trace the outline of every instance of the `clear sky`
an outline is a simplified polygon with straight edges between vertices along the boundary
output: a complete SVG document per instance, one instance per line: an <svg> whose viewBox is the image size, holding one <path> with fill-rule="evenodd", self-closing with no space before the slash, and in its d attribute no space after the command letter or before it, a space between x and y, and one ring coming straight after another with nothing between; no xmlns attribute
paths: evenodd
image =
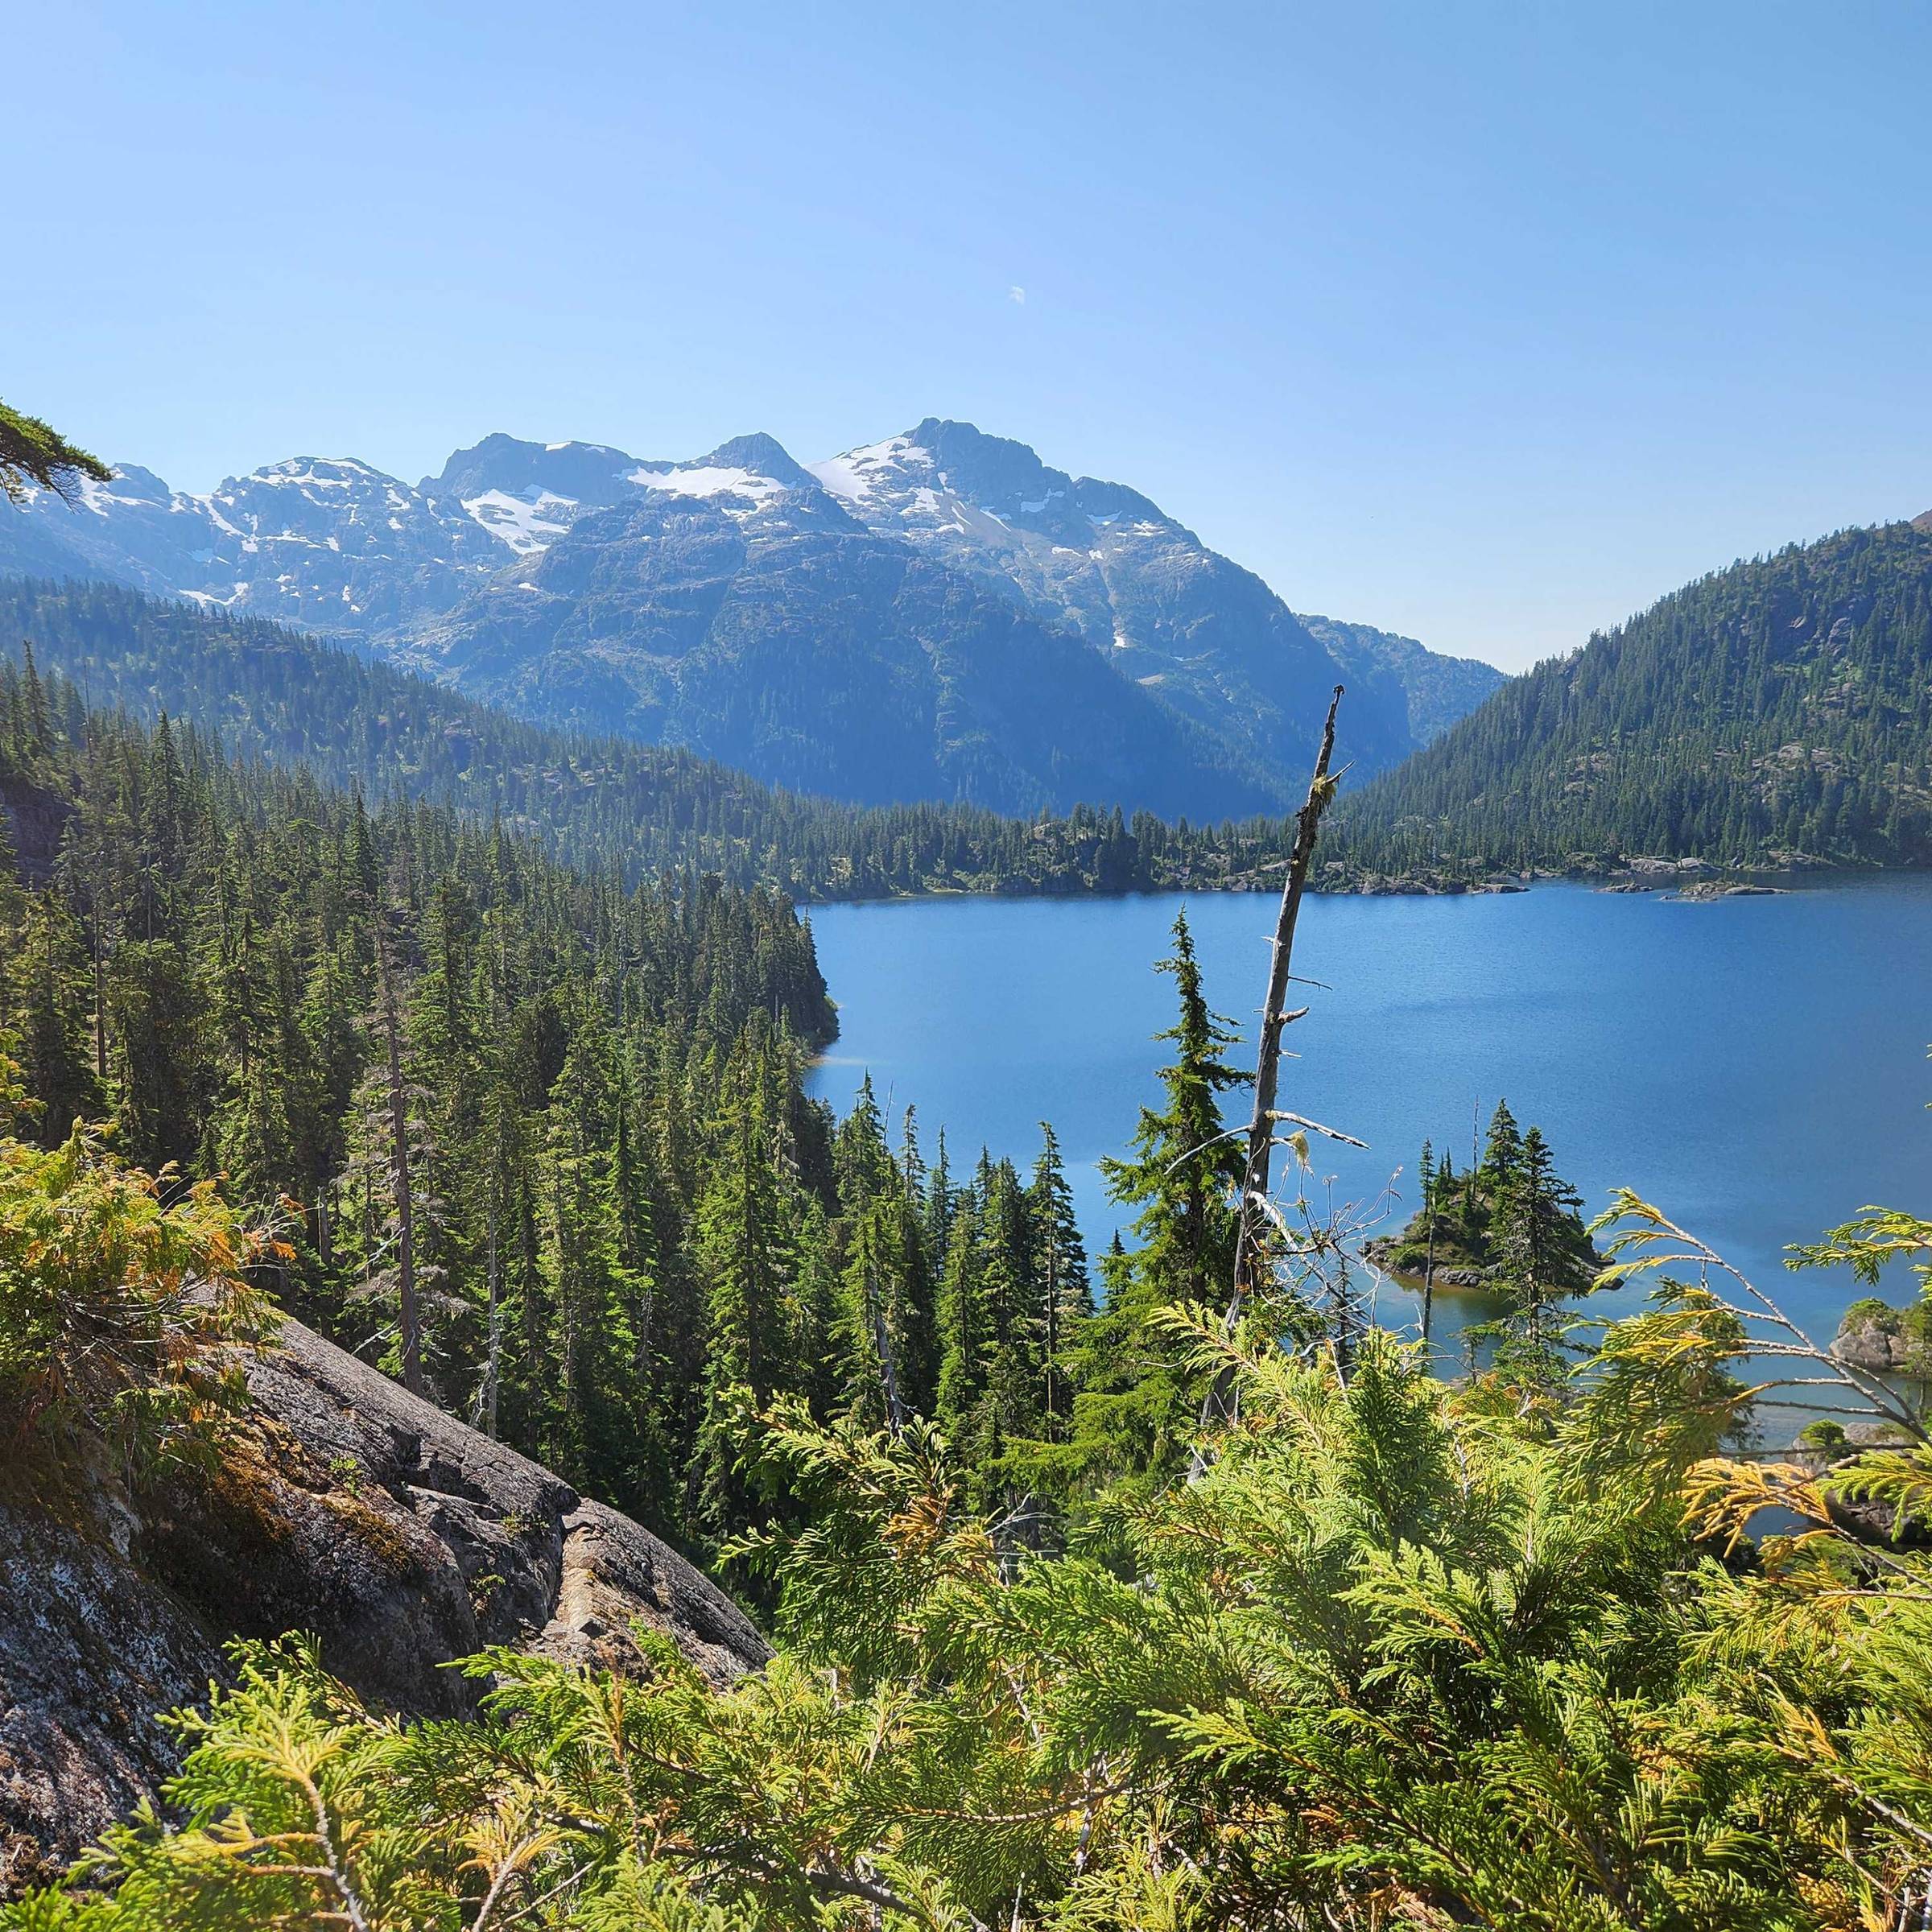
<svg viewBox="0 0 1932 1932"><path fill-rule="evenodd" d="M289 454L355 455L413 481L492 429L682 458L762 427L807 460L946 415L1031 442L1051 463L1137 485L1305 609L1377 623L1514 668L1575 643L1702 571L1798 538L1932 508L1932 8L1915 0L1371 4L840 3L591 4L0 0L8 82L0 393L98 450L193 489Z"/></svg>

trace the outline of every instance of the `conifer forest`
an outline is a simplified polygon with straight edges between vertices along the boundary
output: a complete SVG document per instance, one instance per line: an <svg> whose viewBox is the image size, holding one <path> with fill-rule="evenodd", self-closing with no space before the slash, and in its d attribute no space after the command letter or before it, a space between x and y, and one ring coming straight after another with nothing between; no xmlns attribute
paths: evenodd
<svg viewBox="0 0 1932 1932"><path fill-rule="evenodd" d="M1932 1932L1932 4L1520 7L1425 0L517 6L86 2L5 10L0 390L0 1932Z"/></svg>

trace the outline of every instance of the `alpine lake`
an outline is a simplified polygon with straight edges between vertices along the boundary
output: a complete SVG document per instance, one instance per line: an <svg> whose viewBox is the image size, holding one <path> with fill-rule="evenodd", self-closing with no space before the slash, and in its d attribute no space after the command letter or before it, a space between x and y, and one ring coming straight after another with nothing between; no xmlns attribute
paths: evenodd
<svg viewBox="0 0 1932 1932"><path fill-rule="evenodd" d="M1539 1125L1590 1218L1628 1187L1727 1257L1822 1344L1862 1288L1842 1272L1786 1270L1786 1251L1873 1203L1921 1212L1932 1204L1932 876L1823 877L1774 895L1691 900L1550 883L1515 893L1407 898L1310 895L1299 917L1293 1003L1310 1011L1288 1029L1279 1105L1365 1141L1366 1150L1313 1137L1307 1174L1278 1152L1276 1192L1305 1191L1317 1213L1341 1212L1362 1235L1397 1232L1416 1207L1416 1162L1425 1137L1462 1168L1500 1096L1524 1128ZM1243 1034L1229 1061L1249 1068L1276 907L1272 895L1210 894L1066 898L952 898L812 909L820 963L840 1009L841 1035L811 1073L810 1090L845 1112L868 1072L894 1137L910 1103L929 1162L942 1127L956 1175L986 1148L1030 1172L1044 1120L1058 1133L1090 1256L1131 1232L1132 1212L1110 1200L1098 1162L1125 1150L1142 1104L1154 1103L1174 1005L1172 977L1154 971L1184 903L1212 1005ZM1468 1359L1461 1331L1499 1313L1492 1296L1436 1288L1430 1341L1445 1372ZM1381 1326L1419 1333L1422 1296L1411 1285L1362 1272ZM1579 1313L1607 1317L1637 1306L1635 1285L1587 1298ZM1911 1298L1916 1279L1897 1267L1880 1289L1894 1303ZM1224 1104L1231 1125L1246 1121L1248 1096L1236 1088Z"/></svg>

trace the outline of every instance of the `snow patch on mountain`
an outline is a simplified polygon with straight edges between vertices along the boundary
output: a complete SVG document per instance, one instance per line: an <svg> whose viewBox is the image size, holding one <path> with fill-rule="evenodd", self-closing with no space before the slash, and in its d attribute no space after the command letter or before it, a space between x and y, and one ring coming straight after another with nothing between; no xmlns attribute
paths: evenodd
<svg viewBox="0 0 1932 1932"><path fill-rule="evenodd" d="M905 435L852 449L844 454L803 466L832 493L856 503L865 502L880 485L889 484L909 468L931 469L931 455Z"/></svg>
<svg viewBox="0 0 1932 1932"><path fill-rule="evenodd" d="M151 500L130 494L115 493L109 485L88 477L81 481L78 489L79 506L96 515L105 518L117 509L148 508ZM116 473L115 481L121 481L120 473Z"/></svg>
<svg viewBox="0 0 1932 1932"><path fill-rule="evenodd" d="M464 510L486 530L520 555L543 551L553 538L568 528L568 520L555 521L555 512L576 509L577 501L549 491L535 490L519 494L494 489L461 501Z"/></svg>
<svg viewBox="0 0 1932 1932"><path fill-rule="evenodd" d="M782 492L783 485L770 477L743 468L699 464L656 469L643 465L629 473L628 480L642 488L704 498L727 496L746 499L749 507L720 505L729 514L741 518L756 513Z"/></svg>

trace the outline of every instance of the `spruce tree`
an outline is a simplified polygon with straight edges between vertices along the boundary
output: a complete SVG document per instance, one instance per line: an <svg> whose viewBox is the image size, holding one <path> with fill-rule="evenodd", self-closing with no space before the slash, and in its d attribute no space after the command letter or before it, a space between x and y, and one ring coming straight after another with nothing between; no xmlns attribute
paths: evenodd
<svg viewBox="0 0 1932 1932"><path fill-rule="evenodd" d="M1536 1383L1553 1383L1560 1370L1558 1311L1564 1302L1590 1286L1591 1270L1583 1253L1587 1245L1577 1218L1582 1197L1554 1173L1549 1148L1539 1129L1533 1126L1521 1139L1513 1179L1496 1210L1493 1247L1496 1264L1513 1304L1505 1363Z"/></svg>
<svg viewBox="0 0 1932 1932"><path fill-rule="evenodd" d="M759 1122L741 1105L729 1124L721 1158L697 1208L696 1258L706 1293L703 1407L694 1451L692 1483L699 1520L709 1534L720 1539L750 1522L753 1501L738 1470L737 1422L741 1402L761 1408L770 1401L780 1360L787 1267L774 1177L759 1142Z"/></svg>
<svg viewBox="0 0 1932 1932"><path fill-rule="evenodd" d="M1041 1122L1042 1143L1028 1191L1028 1207L1033 1239L1033 1275L1038 1290L1042 1336L1042 1409L1049 1438L1060 1435L1071 1407L1067 1357L1080 1338L1081 1325L1093 1313L1086 1256L1057 1139L1051 1124Z"/></svg>
<svg viewBox="0 0 1932 1932"><path fill-rule="evenodd" d="M1247 1077L1220 1057L1240 1038L1230 1022L1211 1011L1205 999L1191 932L1183 910L1173 925L1174 951L1156 968L1174 977L1179 1009L1175 1024L1154 1037L1174 1043L1174 1058L1159 1071L1164 1095L1160 1108L1141 1109L1130 1159L1105 1158L1101 1164L1113 1199L1141 1209L1133 1224L1140 1244L1132 1258L1137 1291L1150 1306L1209 1299L1224 1292L1232 1280L1236 1222L1233 1196L1245 1169L1245 1150L1225 1128L1216 1096Z"/></svg>

